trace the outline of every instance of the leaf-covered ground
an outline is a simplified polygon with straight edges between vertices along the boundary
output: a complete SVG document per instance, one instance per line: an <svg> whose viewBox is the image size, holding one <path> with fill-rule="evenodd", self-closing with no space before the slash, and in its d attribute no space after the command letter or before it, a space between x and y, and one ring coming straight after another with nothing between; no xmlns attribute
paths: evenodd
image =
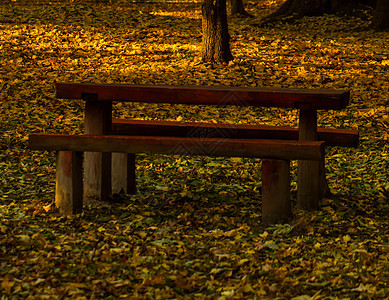
<svg viewBox="0 0 389 300"><path fill-rule="evenodd" d="M119 2L112 4L102 1L94 4L78 1L2 1L0 8L0 167L0 299L115 299L119 298L160 299L174 298L221 299L382 299L389 297L388 230L389 198L389 50L389 34L369 30L370 19L344 18L332 16L306 18L293 24L279 24L265 28L257 28L258 18L274 10L282 1L247 2L247 9L256 19L229 18L232 50L235 60L227 66L205 65L199 59L201 36L200 3L187 1L171 2ZM63 217L49 211L54 198L55 178L54 153L29 151L27 147L28 132L82 133L83 124L83 102L55 99L53 82L79 82L168 84L351 89L352 99L349 108L340 112L319 112L320 126L360 129L359 149L328 148L328 180L334 196L323 201L321 209L315 212L296 211L293 223L265 228L261 223L260 160L248 159L138 155L137 162L139 193L135 196L121 197L119 203L88 205L80 216ZM114 115L148 119L213 121L296 125L297 117L295 110L257 109L228 109L161 105L117 104ZM295 197L296 163L293 163L292 191Z"/></svg>

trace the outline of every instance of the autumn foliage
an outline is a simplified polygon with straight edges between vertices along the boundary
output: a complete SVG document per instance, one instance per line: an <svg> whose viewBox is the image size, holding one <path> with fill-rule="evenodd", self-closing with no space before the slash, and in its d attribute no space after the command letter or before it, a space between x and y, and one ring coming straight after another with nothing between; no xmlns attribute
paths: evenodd
<svg viewBox="0 0 389 300"><path fill-rule="evenodd" d="M273 12L282 1L258 1L245 3L247 12L256 17L251 19L229 18L232 60L226 67L201 62L201 3L188 1L167 2L97 1L41 1L4 1L0 6L0 289L1 299L117 299L121 298L158 299L179 298L200 299L386 299L389 295L388 247L389 183L389 72L388 33L370 30L371 19L345 18L330 15L305 18L292 24L280 23L261 28L257 27L258 18ZM291 224L264 227L261 223L260 161L255 159L189 157L138 154L137 158L138 194L133 196L115 195L113 203L87 203L83 214L69 217L60 216L53 209L55 178L54 153L34 151L27 149L27 133L81 133L83 129L83 102L55 99L54 82L76 82L284 87L293 88L338 88L351 90L352 98L348 109L335 112L319 112L319 125L325 127L360 129L359 149L328 148L327 173L332 196L323 200L320 210L314 212L294 211L295 218ZM215 108L120 103L115 106L114 117L168 120L297 125L296 110ZM292 162L292 189L295 202L297 162Z"/></svg>

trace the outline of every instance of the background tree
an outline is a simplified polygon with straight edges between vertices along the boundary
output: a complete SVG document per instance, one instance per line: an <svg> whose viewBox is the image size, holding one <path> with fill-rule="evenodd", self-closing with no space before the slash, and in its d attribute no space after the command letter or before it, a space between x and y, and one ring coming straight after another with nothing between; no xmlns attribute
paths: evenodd
<svg viewBox="0 0 389 300"><path fill-rule="evenodd" d="M246 11L243 4L243 0L230 0L231 8L231 15L235 16L244 17L250 17L252 16L248 13Z"/></svg>
<svg viewBox="0 0 389 300"><path fill-rule="evenodd" d="M378 0L377 3L375 14L373 22L373 27L378 30L388 30L389 28L389 0Z"/></svg>
<svg viewBox="0 0 389 300"><path fill-rule="evenodd" d="M227 63L233 59L230 49L230 43L229 45L230 38L228 30L226 6L226 0L204 0L202 4L202 52L201 54L203 61L208 62Z"/></svg>
<svg viewBox="0 0 389 300"><path fill-rule="evenodd" d="M262 24L266 24L285 19L294 20L306 16L316 16L326 14L347 14L352 15L356 9L362 9L368 6L374 7L378 0L288 0L282 4L279 9L262 20ZM380 3L376 4L383 7L389 0L379 0ZM387 16L382 15L382 18L387 18Z"/></svg>

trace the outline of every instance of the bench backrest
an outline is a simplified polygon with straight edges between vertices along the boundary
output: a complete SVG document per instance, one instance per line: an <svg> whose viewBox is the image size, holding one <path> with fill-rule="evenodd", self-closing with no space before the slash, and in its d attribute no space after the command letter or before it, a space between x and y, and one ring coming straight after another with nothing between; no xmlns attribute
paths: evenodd
<svg viewBox="0 0 389 300"><path fill-rule="evenodd" d="M173 86L137 85L82 84L72 83L56 83L56 94L57 98L68 99L82 99L90 101L118 101L179 104L215 105L222 106L226 105L243 106L272 107L290 108L338 110L344 108L348 105L350 96L349 91L341 90L288 89L276 88L252 88L230 87L207 87Z"/></svg>

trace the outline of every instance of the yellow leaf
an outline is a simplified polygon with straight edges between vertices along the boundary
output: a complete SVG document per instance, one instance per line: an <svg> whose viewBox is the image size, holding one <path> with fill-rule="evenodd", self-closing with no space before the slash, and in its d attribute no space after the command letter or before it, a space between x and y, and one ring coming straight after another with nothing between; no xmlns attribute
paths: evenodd
<svg viewBox="0 0 389 300"><path fill-rule="evenodd" d="M5 277L4 277L1 284L2 290L6 291L4 292L8 294L12 293L11 292L11 289L14 284L14 282L12 279L11 282L8 276L7 276Z"/></svg>
<svg viewBox="0 0 389 300"><path fill-rule="evenodd" d="M120 248L111 248L110 251L112 253L119 253L123 252L124 249Z"/></svg>
<svg viewBox="0 0 389 300"><path fill-rule="evenodd" d="M240 266L250 261L249 259L241 259L238 264Z"/></svg>
<svg viewBox="0 0 389 300"><path fill-rule="evenodd" d="M223 271L223 269L221 268L213 268L210 272L210 274L217 274Z"/></svg>
<svg viewBox="0 0 389 300"><path fill-rule="evenodd" d="M141 238L145 238L147 235L148 234L144 231L140 231L138 234Z"/></svg>
<svg viewBox="0 0 389 300"><path fill-rule="evenodd" d="M64 249L68 251L70 251L74 249L69 245L64 245Z"/></svg>
<svg viewBox="0 0 389 300"><path fill-rule="evenodd" d="M247 284L241 288L242 291L246 293L251 293L255 292L253 288L248 284Z"/></svg>
<svg viewBox="0 0 389 300"><path fill-rule="evenodd" d="M292 298L292 300L310 300L311 298L310 296L306 295L303 295L299 296Z"/></svg>
<svg viewBox="0 0 389 300"><path fill-rule="evenodd" d="M230 160L231 162L236 163L241 163L242 162L242 158L240 157L231 157Z"/></svg>

